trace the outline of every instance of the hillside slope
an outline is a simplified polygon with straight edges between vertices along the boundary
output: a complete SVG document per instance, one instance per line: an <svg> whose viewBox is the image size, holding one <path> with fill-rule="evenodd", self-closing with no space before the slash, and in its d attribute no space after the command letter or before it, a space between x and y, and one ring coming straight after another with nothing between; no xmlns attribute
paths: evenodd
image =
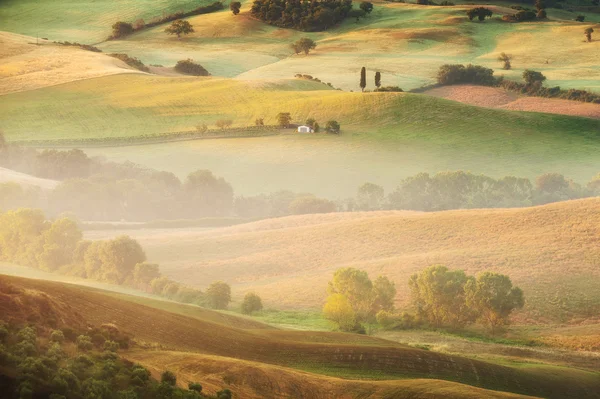
<svg viewBox="0 0 600 399"><path fill-rule="evenodd" d="M11 309L10 315L27 319L32 308L25 299L44 297L53 302L46 307L60 315L60 308L67 306L69 314L78 314L83 316L81 320L96 325L108 322L113 323L122 330L133 334L137 341L147 344L156 343L166 349L239 359L298 369L315 373L371 379L423 378L445 379L498 390L550 397L597 397L600 385L600 376L596 373L551 366L531 365L524 367L509 367L407 347L391 342L365 337L360 345L344 343L344 337L353 337L347 334L339 334L326 344L288 340L280 335L276 340L256 330L243 330L176 314L115 298L88 289L50 282L4 277L0 277L0 307ZM158 361L168 368L183 367L191 362L161 361L157 352L151 352L147 362ZM60 318L54 317L54 325L61 326ZM442 391L448 387L441 384ZM244 378L239 374L236 379Z"/></svg>
<svg viewBox="0 0 600 399"><path fill-rule="evenodd" d="M8 169L0 167L0 183L6 183L11 182L16 183L23 186L29 186L38 187L46 189L52 189L59 183L54 180L40 178Z"/></svg>
<svg viewBox="0 0 600 399"><path fill-rule="evenodd" d="M404 306L408 298L407 282L410 275L432 264L441 264L475 274L487 270L508 274L526 293L526 308L518 315L521 321L558 322L597 317L600 306L600 256L598 216L600 212L600 197L529 208L452 211L432 213L400 212L378 212L365 214L296 216L207 231L162 230L131 232L147 250L149 258L160 263L165 273L174 279L204 287L211 281L224 280L232 284L234 292L256 291L269 306L299 308L320 307L326 295L326 285L336 268L350 266L364 269L374 277L381 273L395 281L398 289L398 306ZM91 238L111 236L112 232L96 232Z"/></svg>

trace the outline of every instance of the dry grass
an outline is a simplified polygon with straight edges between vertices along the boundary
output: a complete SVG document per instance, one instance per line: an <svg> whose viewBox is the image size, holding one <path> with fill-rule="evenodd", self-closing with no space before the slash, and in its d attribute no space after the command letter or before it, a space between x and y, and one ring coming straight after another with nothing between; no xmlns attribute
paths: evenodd
<svg viewBox="0 0 600 399"><path fill-rule="evenodd" d="M459 85L457 86L446 86L428 90L424 94L460 102L466 104L490 108L498 108L515 111L538 112L594 118L600 118L600 104L585 103L576 101L535 97L524 97L500 88L466 85Z"/></svg>
<svg viewBox="0 0 600 399"><path fill-rule="evenodd" d="M326 284L336 268L350 266L367 270L373 276L383 273L395 281L398 289L397 305L404 308L408 299L407 279L410 275L432 264L442 264L474 274L488 270L508 274L516 284L524 289L527 303L517 320L537 323L590 319L598 315L600 286L600 248L596 245L600 232L596 217L600 211L600 199L588 199L522 209L454 211L424 214L400 212L362 214L334 215L315 215L291 217L208 231L152 230L131 232L146 249L150 259L159 263L166 274L177 280L203 287L215 280L228 281L238 296L248 291L256 291L269 306L293 308L320 308L326 295ZM107 231L95 233L91 238L100 238L116 234Z"/></svg>
<svg viewBox="0 0 600 399"><path fill-rule="evenodd" d="M44 40L40 40L40 45L36 45L36 39L31 37L8 33L0 31L0 95L15 92L38 89L43 87L52 86L79 80L121 73L136 73L140 71L133 70L121 61L103 54L83 50L77 47L57 45Z"/></svg>

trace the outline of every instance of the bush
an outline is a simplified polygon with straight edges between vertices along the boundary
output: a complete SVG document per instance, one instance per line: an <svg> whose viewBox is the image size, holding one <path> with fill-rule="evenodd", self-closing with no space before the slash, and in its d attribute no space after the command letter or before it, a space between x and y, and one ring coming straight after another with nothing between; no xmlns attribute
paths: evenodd
<svg viewBox="0 0 600 399"><path fill-rule="evenodd" d="M466 66L459 64L450 65L449 63L440 67L437 77L438 83L442 85L464 84L467 83L491 86L496 85L497 81L493 76L494 70L480 66L470 64Z"/></svg>
<svg viewBox="0 0 600 399"><path fill-rule="evenodd" d="M478 7L470 9L469 8L466 13L468 17L471 22L476 16L479 21L484 21L486 17L487 18L491 18L493 14L493 13L490 9L482 7Z"/></svg>
<svg viewBox="0 0 600 399"><path fill-rule="evenodd" d="M383 87L380 87L375 89L374 92L404 92L402 91L404 90L397 86L387 86Z"/></svg>
<svg viewBox="0 0 600 399"><path fill-rule="evenodd" d="M120 21L113 24L112 29L112 38L118 38L126 36L134 32L134 28L133 28L132 24L125 22Z"/></svg>
<svg viewBox="0 0 600 399"><path fill-rule="evenodd" d="M210 73L203 67L200 64L196 63L191 59L187 59L178 61L174 69L178 72L184 74L196 76L210 76Z"/></svg>
<svg viewBox="0 0 600 399"><path fill-rule="evenodd" d="M65 339L65 337L62 331L58 330L53 330L51 333L50 337L50 341L52 342L63 343Z"/></svg>
<svg viewBox="0 0 600 399"><path fill-rule="evenodd" d="M104 342L104 349L105 351L116 352L119 348L120 347L118 343L110 340L108 340Z"/></svg>
<svg viewBox="0 0 600 399"><path fill-rule="evenodd" d="M85 352L90 350L93 348L93 344L91 339L89 336L83 335L79 335L81 336L78 336L76 341L77 347L80 350Z"/></svg>
<svg viewBox="0 0 600 399"><path fill-rule="evenodd" d="M124 62L128 65L134 68L144 72L149 72L149 68L143 64L144 63L137 58L128 56L127 54L121 53L114 53L109 55L112 56L110 57L116 58Z"/></svg>
<svg viewBox="0 0 600 399"><path fill-rule="evenodd" d="M536 19L537 18L537 14L535 12L527 10L522 10L513 15L516 22L521 22L532 21Z"/></svg>
<svg viewBox="0 0 600 399"><path fill-rule="evenodd" d="M188 385L188 389L196 392L201 393L203 389L202 385L200 383L190 382Z"/></svg>
<svg viewBox="0 0 600 399"><path fill-rule="evenodd" d="M175 374L170 371L166 370L161 375L161 382L172 386L176 386L176 379L177 381Z"/></svg>
<svg viewBox="0 0 600 399"><path fill-rule="evenodd" d="M325 131L328 133L339 134L341 129L340 125L337 121L333 120L330 120L326 122Z"/></svg>
<svg viewBox="0 0 600 399"><path fill-rule="evenodd" d="M262 300L257 294L253 293L247 293L245 296L241 307L242 313L246 314L250 314L254 312L259 311L263 309Z"/></svg>

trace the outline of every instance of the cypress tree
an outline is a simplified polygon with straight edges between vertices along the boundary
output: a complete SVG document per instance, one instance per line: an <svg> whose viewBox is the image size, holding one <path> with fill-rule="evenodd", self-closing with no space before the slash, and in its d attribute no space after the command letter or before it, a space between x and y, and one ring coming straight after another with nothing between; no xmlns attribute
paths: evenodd
<svg viewBox="0 0 600 399"><path fill-rule="evenodd" d="M360 85L361 89L363 92L366 86L366 68L364 67L361 68Z"/></svg>
<svg viewBox="0 0 600 399"><path fill-rule="evenodd" d="M381 85L381 74L380 72L376 72L375 75L375 85L378 89Z"/></svg>

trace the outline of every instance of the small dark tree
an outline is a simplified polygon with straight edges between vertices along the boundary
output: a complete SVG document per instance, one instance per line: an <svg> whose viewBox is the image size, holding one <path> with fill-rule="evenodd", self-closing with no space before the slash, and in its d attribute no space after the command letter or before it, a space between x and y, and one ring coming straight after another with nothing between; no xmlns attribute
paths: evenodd
<svg viewBox="0 0 600 399"><path fill-rule="evenodd" d="M200 383L190 382L188 385L188 389L196 392L201 393L203 389L202 385Z"/></svg>
<svg viewBox="0 0 600 399"><path fill-rule="evenodd" d="M185 20L175 20L170 26L165 29L165 32L172 35L175 34L179 39L182 35L186 35L194 32L193 26L189 22Z"/></svg>
<svg viewBox="0 0 600 399"><path fill-rule="evenodd" d="M499 61L503 63L503 69L506 70L510 70L512 66L511 63L512 56L503 52L499 55L498 60Z"/></svg>
<svg viewBox="0 0 600 399"><path fill-rule="evenodd" d="M249 293L245 295L241 308L243 314L250 314L254 312L259 311L263 309L262 300L257 294L253 293Z"/></svg>
<svg viewBox="0 0 600 399"><path fill-rule="evenodd" d="M309 54L310 50L315 49L317 44L311 39L309 38L302 38L295 42L296 43L291 44L292 49L294 50L296 54L303 52L307 55Z"/></svg>
<svg viewBox="0 0 600 399"><path fill-rule="evenodd" d="M592 41L592 34L594 31L594 29L590 27L587 27L584 32L586 36L587 41L590 42Z"/></svg>
<svg viewBox="0 0 600 399"><path fill-rule="evenodd" d="M217 392L216 395L217 399L232 399L232 393L229 389L225 389Z"/></svg>
<svg viewBox="0 0 600 399"><path fill-rule="evenodd" d="M337 121L333 120L328 120L325 127L325 131L329 133L339 134L340 132L340 125Z"/></svg>
<svg viewBox="0 0 600 399"><path fill-rule="evenodd" d="M483 7L477 7L475 8L469 9L466 13L468 17L471 21L476 17L477 17L479 21L484 21L486 17L491 18L493 14L493 13L490 9Z"/></svg>
<svg viewBox="0 0 600 399"><path fill-rule="evenodd" d="M575 19L575 21L580 22L584 22L585 18L585 16L583 15L578 15Z"/></svg>
<svg viewBox="0 0 600 399"><path fill-rule="evenodd" d="M360 77L360 87L363 92L366 87L366 68L364 67L361 68Z"/></svg>
<svg viewBox="0 0 600 399"><path fill-rule="evenodd" d="M379 88L381 85L381 74L380 72L376 72L375 75L375 82L374 82L376 87Z"/></svg>
<svg viewBox="0 0 600 399"><path fill-rule="evenodd" d="M540 84L546 80L546 77L540 72L529 70L525 70L523 73L523 78L527 84L528 85Z"/></svg>
<svg viewBox="0 0 600 399"><path fill-rule="evenodd" d="M365 1L361 2L360 6L359 6L361 10L363 10L366 14L370 14L372 11L374 7L372 3L368 1Z"/></svg>
<svg viewBox="0 0 600 399"><path fill-rule="evenodd" d="M175 374L170 371L166 370L161 375L161 382L172 386L176 386L176 383L177 379L175 375Z"/></svg>
<svg viewBox="0 0 600 399"><path fill-rule="evenodd" d="M134 28L133 28L132 24L125 22L120 21L113 24L112 29L112 37L115 38L119 38L130 34L134 32Z"/></svg>
<svg viewBox="0 0 600 399"><path fill-rule="evenodd" d="M279 113L277 116L277 120L280 127L282 127L286 128L290 125L291 121L291 114L288 112L284 112L286 113Z"/></svg>
<svg viewBox="0 0 600 399"><path fill-rule="evenodd" d="M240 12L241 6L241 2L237 1L230 3L230 10L232 11L233 15L238 15Z"/></svg>

